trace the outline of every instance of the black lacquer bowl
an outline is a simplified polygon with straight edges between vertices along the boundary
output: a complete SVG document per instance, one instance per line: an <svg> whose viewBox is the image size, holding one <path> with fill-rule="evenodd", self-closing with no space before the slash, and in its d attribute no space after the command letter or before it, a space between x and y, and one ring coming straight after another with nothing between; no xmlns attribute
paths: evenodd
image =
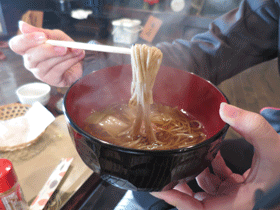
<svg viewBox="0 0 280 210"><path fill-rule="evenodd" d="M203 142L191 147L173 150L155 151L130 149L110 144L89 134L83 130L85 120L93 110L99 110L113 103L121 103L128 102L131 95L130 90L132 77L131 66L128 65L106 68L90 74L80 79L70 87L65 95L63 106L68 125L69 131L78 152L82 159L95 173L99 174L102 179L120 188L129 190L150 191L158 191L167 190L173 187L181 180L191 180L209 166L217 153L226 132L229 126L220 119L219 114L219 107L221 102L227 102L226 97L214 85L198 76L184 71L162 66L157 76L153 91L154 102L185 110L198 120L204 125L209 138Z"/></svg>

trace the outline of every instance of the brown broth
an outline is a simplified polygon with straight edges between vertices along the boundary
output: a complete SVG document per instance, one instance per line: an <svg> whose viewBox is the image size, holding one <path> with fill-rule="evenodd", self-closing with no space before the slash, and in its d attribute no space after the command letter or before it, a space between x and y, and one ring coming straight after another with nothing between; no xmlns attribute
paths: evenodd
<svg viewBox="0 0 280 210"><path fill-rule="evenodd" d="M192 146L206 140L206 132L203 125L184 111L181 111L176 108L155 104L151 105L150 119L152 123L152 127L156 137L156 142L149 142L149 138L145 132L145 128L143 124L140 130L140 134L136 136L131 135L132 126L136 117L137 111L136 109L132 109L126 104L116 104L107 107L103 110L93 112L85 121L85 125L83 129L91 135L101 140L117 145L130 148L146 150L166 150Z"/></svg>

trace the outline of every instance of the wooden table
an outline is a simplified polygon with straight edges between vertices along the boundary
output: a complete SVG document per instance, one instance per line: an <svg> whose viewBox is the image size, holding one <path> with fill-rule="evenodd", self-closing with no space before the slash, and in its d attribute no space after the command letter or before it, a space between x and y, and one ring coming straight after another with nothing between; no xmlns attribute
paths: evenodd
<svg viewBox="0 0 280 210"><path fill-rule="evenodd" d="M1 152L0 157L11 160L15 169L26 200L30 205L42 188L57 165L58 165L62 158L73 158L73 160L70 167L59 186L54 196L52 196L52 201L50 205L56 208L47 208L50 209L60 209L65 205L71 204L71 209L77 209L78 203L72 202L68 204L67 203L74 195L79 197L79 202L85 194L85 189L78 195L76 194L86 181L93 175L93 179L89 189L87 190L92 190L92 187L96 187L100 182L99 178L93 174L92 170L87 167L83 162L77 152L70 136L69 135L64 115L58 115L52 124L50 124L45 131L34 144L23 149L7 152Z"/></svg>

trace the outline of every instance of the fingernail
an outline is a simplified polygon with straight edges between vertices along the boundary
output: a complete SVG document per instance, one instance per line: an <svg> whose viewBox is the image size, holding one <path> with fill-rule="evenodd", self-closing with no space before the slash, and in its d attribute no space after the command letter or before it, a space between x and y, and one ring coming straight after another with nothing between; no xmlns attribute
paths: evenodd
<svg viewBox="0 0 280 210"><path fill-rule="evenodd" d="M230 105L224 102L223 101L220 105L220 111L219 109L220 115L223 120L227 118L232 118L232 119L237 117L239 113L239 111L237 107Z"/></svg>
<svg viewBox="0 0 280 210"><path fill-rule="evenodd" d="M20 20L18 23L18 27L21 32L22 32L22 26L24 23L25 22Z"/></svg>
<svg viewBox="0 0 280 210"><path fill-rule="evenodd" d="M38 43L44 43L46 41L46 37L44 33L42 32L37 32L34 37L34 38L37 42Z"/></svg>
<svg viewBox="0 0 280 210"><path fill-rule="evenodd" d="M66 47L54 46L54 51L58 53L59 54L65 54L67 50L67 48Z"/></svg>

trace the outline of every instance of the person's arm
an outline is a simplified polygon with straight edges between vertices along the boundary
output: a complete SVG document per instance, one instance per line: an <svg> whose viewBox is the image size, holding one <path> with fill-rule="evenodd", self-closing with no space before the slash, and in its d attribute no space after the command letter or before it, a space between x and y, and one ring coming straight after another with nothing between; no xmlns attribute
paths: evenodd
<svg viewBox="0 0 280 210"><path fill-rule="evenodd" d="M264 0L254 1L256 0L248 0L242 2L239 7L218 18L211 23L207 32L194 36L191 41L180 39L175 40L171 43L163 42L156 45L163 53L163 61L162 65L193 72L209 80L215 84L217 84L254 65L277 57L278 45L278 6L274 1ZM101 69L110 66L130 63L129 56L114 54L109 55L104 53L97 56L89 56L88 61L84 63L84 71L87 73L94 69Z"/></svg>
<svg viewBox="0 0 280 210"><path fill-rule="evenodd" d="M193 72L209 80L215 84L217 84L250 67L261 62L276 58L278 49L278 30L279 6L275 1L265 0L248 0L242 2L239 8L233 10L217 19L209 26L209 30L205 33L194 36L190 42L181 39L176 40L172 43L161 43L156 46L163 52L163 65Z"/></svg>

